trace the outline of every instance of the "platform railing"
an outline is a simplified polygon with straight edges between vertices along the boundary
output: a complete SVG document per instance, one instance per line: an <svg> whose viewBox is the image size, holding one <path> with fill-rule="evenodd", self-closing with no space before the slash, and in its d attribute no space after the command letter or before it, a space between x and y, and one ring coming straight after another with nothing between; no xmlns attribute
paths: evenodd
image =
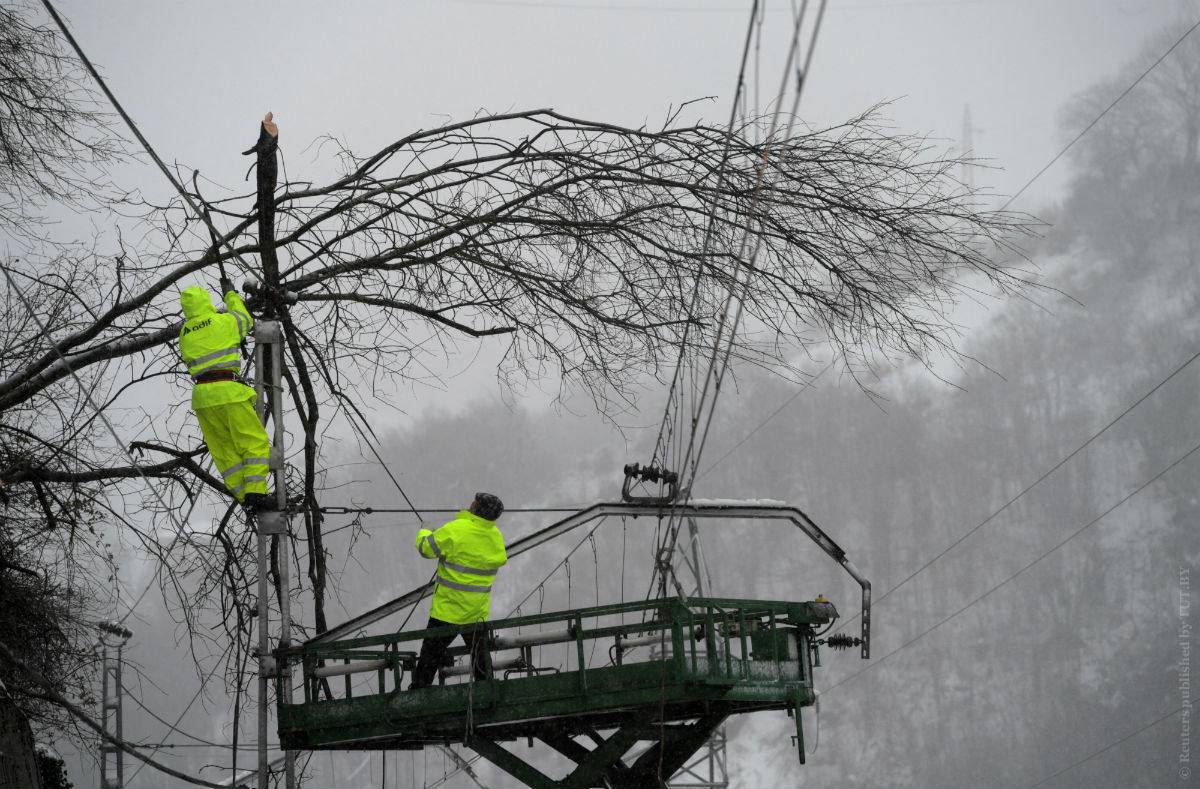
<svg viewBox="0 0 1200 789"><path fill-rule="evenodd" d="M406 673L411 675L422 640L431 636L457 635L482 628L496 679L536 676L543 673L575 673L581 693L587 693L589 670L660 660L676 678L729 684L776 682L810 684L810 628L830 622L838 615L831 604L706 598L671 598L615 604L521 616L471 625L430 628L329 642L313 642L287 650L282 656L302 666L304 703L401 693ZM465 665L440 671L440 681L470 681L469 657ZM538 652L547 647L560 649L558 665L549 665ZM467 656L468 648L459 645L447 651L451 657ZM497 653L516 651L517 655L499 659Z"/></svg>

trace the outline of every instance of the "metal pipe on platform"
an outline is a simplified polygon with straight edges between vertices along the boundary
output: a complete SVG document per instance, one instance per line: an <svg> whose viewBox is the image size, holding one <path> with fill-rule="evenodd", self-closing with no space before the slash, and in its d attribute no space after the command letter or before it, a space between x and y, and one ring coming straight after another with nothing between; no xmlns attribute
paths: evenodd
<svg viewBox="0 0 1200 789"><path fill-rule="evenodd" d="M661 644L665 637L668 649L670 645L670 636L664 636L664 631L659 631L636 637L623 637L619 635L616 638L616 646L618 650L627 650L642 646Z"/></svg>
<svg viewBox="0 0 1200 789"><path fill-rule="evenodd" d="M389 667L389 662L383 658L376 660L368 660L338 665L329 665L315 668L308 672L310 677L323 678L373 672Z"/></svg>
<svg viewBox="0 0 1200 789"><path fill-rule="evenodd" d="M533 646L537 646L569 642L575 640L575 631L571 628L541 633L521 634L510 636L496 636L491 643L490 651L496 651Z"/></svg>
<svg viewBox="0 0 1200 789"><path fill-rule="evenodd" d="M466 664L443 668L439 673L443 678L448 677L468 675L472 670L472 666L470 660ZM514 668L521 668L525 666L523 658L518 656L514 658L503 660L493 661L492 666L493 671L504 670Z"/></svg>

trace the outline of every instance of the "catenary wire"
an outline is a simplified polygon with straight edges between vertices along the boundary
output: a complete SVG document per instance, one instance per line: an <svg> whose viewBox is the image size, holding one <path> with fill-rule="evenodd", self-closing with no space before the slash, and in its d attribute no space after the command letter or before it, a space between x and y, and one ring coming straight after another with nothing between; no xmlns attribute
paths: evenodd
<svg viewBox="0 0 1200 789"><path fill-rule="evenodd" d="M200 740L182 731L177 727L203 693L208 683L216 672L214 671L206 673L196 692L188 703L180 713L173 724L170 724L167 733L163 736L162 743L174 733L183 734L194 739ZM129 779L130 784L148 763L144 762L134 770ZM232 643L225 651L221 658L223 661L232 648ZM139 706L148 712L150 711L135 698ZM151 713L156 720L165 723L161 718ZM211 744L203 740L199 741Z"/></svg>
<svg viewBox="0 0 1200 789"><path fill-rule="evenodd" d="M773 411L719 458L707 467L704 471L697 475L696 480L704 478L726 459L732 455L780 413L786 409L807 390L813 387L818 380L833 366L834 361L832 360L810 380L799 387L795 393Z"/></svg>
<svg viewBox="0 0 1200 789"><path fill-rule="evenodd" d="M896 648L874 661L864 668L842 679L822 692L824 695L860 676L885 662L891 657L903 651L942 626L991 596L995 592L1000 590L1093 526L1147 488L1200 450L1200 443L1196 445L1096 516L997 584Z"/></svg>
<svg viewBox="0 0 1200 789"><path fill-rule="evenodd" d="M690 433L679 471L680 478L679 491L689 496L708 437L724 377L727 371L744 305L744 295L738 295L740 285L736 270L734 280L727 297L698 402L693 407ZM793 103L783 137L787 139L790 135L807 80L812 57L820 32L828 0L820 0L815 21L809 36L807 52L801 65L800 37L808 4L805 0L794 20L794 29L783 75L775 102L776 107L764 145L763 160L757 169L756 183L751 197L751 209L757 202L765 175L767 157L783 110L783 100L793 67L796 71ZM673 510L663 543L657 553L673 553L682 521ZM751 252L749 265L753 266L761 247L757 239ZM745 249L751 231L747 228L740 243L739 258ZM708 405L704 425L700 430L700 418ZM728 322L728 337L722 335ZM728 312L732 306L734 310L731 320ZM709 402L710 381L712 396Z"/></svg>
<svg viewBox="0 0 1200 789"><path fill-rule="evenodd" d="M330 505L318 508L321 513L338 515L343 514L451 514L459 512L462 508L443 507L437 508L403 508L357 507ZM533 507L505 508L504 513L572 513L579 512L584 506L559 506L557 507Z"/></svg>
<svg viewBox="0 0 1200 789"><path fill-rule="evenodd" d="M1177 47L1200 26L1199 20L1177 40L1152 64L1112 102L1057 154L1019 189L1004 205L1001 210L1009 206L1025 191L1048 170L1072 147L1081 139L1110 111L1127 95ZM803 391L803 387L791 398L773 412L724 455L699 476L707 475L717 465L745 443L749 438L760 430L772 419L794 401ZM1024 495L1028 490L1042 481L1043 477L1033 483L1030 487L1020 493L1017 498ZM895 590L899 585L875 600L877 602ZM813 381L827 370L828 365ZM1056 470L1057 466L1048 472L1046 476ZM900 585L907 582L911 577L902 581ZM1192 357L1184 366L1196 358ZM989 519L1000 513L995 513ZM1014 502L1010 501L1005 507ZM933 561L940 557L940 553ZM953 548L956 542L949 547Z"/></svg>
<svg viewBox="0 0 1200 789"><path fill-rule="evenodd" d="M134 612L156 582L159 576L157 572L152 574L141 592L129 605L125 614L117 620L117 625L123 625ZM191 495L191 502L187 512L183 518L184 523L188 522L199 500L199 487L204 483L197 479L197 491ZM173 538L163 555L169 555L181 536L177 533ZM211 455L205 462L206 467L211 460Z"/></svg>
<svg viewBox="0 0 1200 789"><path fill-rule="evenodd" d="M959 544L996 517L1052 474L1149 397L1200 356L1198 352L1189 358L1138 400L1132 404L1074 451L1007 502L998 510L990 515L896 585L874 599L877 605L902 586L906 584ZM1177 47L1200 26L1198 20L1091 122L1013 195L1007 201L1000 210L1007 208L1030 186L1037 180L1073 146L1095 127L1099 121L1127 95ZM842 621L842 628L854 621L860 614L855 614Z"/></svg>
<svg viewBox="0 0 1200 789"><path fill-rule="evenodd" d="M752 44L756 21L760 15L760 0L754 0L747 29L727 125L728 136L725 141L717 173L717 190L721 188L725 180L725 172L732 146L732 136L738 113L740 97L744 95L746 70ZM674 404L682 417L682 399L677 404L675 400L681 386L687 359L687 344L692 325L690 321L685 323L680 343L680 351L673 373L663 417L656 440L651 464L659 458L661 451L664 462L674 425L672 410ZM700 251L700 264L701 268L711 246L719 204L715 198L709 214ZM700 294L700 278L698 273L689 302L689 312L693 312Z"/></svg>
<svg viewBox="0 0 1200 789"><path fill-rule="evenodd" d="M43 5L84 66L142 146L194 214L202 220L212 235L214 246L217 239L221 238L207 213L198 207L179 181L173 175L109 88L67 27L50 0L42 0ZM231 241L225 238L225 244L234 258L248 270L251 269L238 254ZM217 262L223 277L224 269L218 257Z"/></svg>
<svg viewBox="0 0 1200 789"><path fill-rule="evenodd" d="M210 747L227 748L228 746L208 740L178 728L178 724L182 718L176 720L175 724L171 724L145 705L128 686L122 683L122 688L129 698L140 708L152 718L165 726L169 727L170 731L194 741L195 747ZM151 746L143 744L136 747L166 747L165 745ZM196 696L191 703L195 702Z"/></svg>
<svg viewBox="0 0 1200 789"><path fill-rule="evenodd" d="M0 641L0 656L36 684L42 687L45 694L55 703L71 713L74 717L114 746L145 764L149 764L161 772L189 783L216 789L222 789L221 785L191 776L154 760L141 753L136 748L109 732L82 709L61 694L50 681L16 657L4 643Z"/></svg>
<svg viewBox="0 0 1200 789"><path fill-rule="evenodd" d="M578 3L556 3L537 0L450 0L458 4L484 6L504 6L514 8L544 9L574 11L644 11L693 14L698 13L715 13L728 14L744 12L744 7L734 6L703 6L692 3L684 5L653 4L644 2L629 4L610 3L600 4L592 2ZM838 10L888 10L902 8L931 7L957 7L968 4L983 5L991 0L886 0L886 2L850 3L835 2L834 8ZM779 9L765 9L765 11L783 11Z"/></svg>
<svg viewBox="0 0 1200 789"><path fill-rule="evenodd" d="M1004 211L1014 202L1036 181L1047 171L1094 127L1110 111L1119 103L1172 52L1200 26L1200 20L1198 20L1128 86L1094 119L1056 154L1053 158L1008 199L999 210Z"/></svg>
<svg viewBox="0 0 1200 789"><path fill-rule="evenodd" d="M1180 706L1160 717L1143 725L1134 731L1129 733L1065 767L1033 784L1028 785L1025 789L1036 789L1056 778L1086 763L1131 739L1141 733L1158 725L1176 715L1180 714L1186 707ZM1185 780L1188 776L1183 776Z"/></svg>
<svg viewBox="0 0 1200 789"><path fill-rule="evenodd" d="M0 267L9 287L16 295L22 304L27 314L37 327L42 337L50 343L56 355L71 376L89 404L105 426L113 440L121 449L129 460L132 467L147 485L159 504L167 514L181 536L185 533L184 525L176 518L173 510L168 507L159 489L151 484L149 479L128 448L120 439L112 423L98 405L93 397L90 389L86 387L60 347L54 342L47 327L33 309L26 296L14 283L7 267Z"/></svg>
<svg viewBox="0 0 1200 789"><path fill-rule="evenodd" d="M1200 350L1178 366L1135 401L1125 408L1118 414L1071 452L1008 500L1001 506L899 582L875 598L873 604L878 605L896 591L910 582L959 545L996 518L1074 458L1168 383L1200 357ZM855 614L842 621L839 631L854 620L860 614Z"/></svg>

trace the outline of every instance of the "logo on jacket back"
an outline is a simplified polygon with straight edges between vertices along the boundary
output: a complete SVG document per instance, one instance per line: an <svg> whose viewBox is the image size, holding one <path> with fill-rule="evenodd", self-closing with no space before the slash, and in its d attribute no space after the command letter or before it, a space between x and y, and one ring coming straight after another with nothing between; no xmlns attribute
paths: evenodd
<svg viewBox="0 0 1200 789"><path fill-rule="evenodd" d="M211 323L212 318L210 317L198 323L189 327L186 324L181 331L181 336L194 331L208 327Z"/></svg>

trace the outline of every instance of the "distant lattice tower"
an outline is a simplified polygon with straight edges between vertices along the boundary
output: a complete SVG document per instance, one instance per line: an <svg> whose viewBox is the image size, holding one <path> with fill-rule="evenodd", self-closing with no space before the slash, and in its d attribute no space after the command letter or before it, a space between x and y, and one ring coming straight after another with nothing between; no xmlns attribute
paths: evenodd
<svg viewBox="0 0 1200 789"><path fill-rule="evenodd" d="M960 143L964 160L961 166L961 180L970 192L975 192L975 165L965 159L975 157L974 142L974 133L980 130L973 125L969 103L964 105L962 132Z"/></svg>
<svg viewBox="0 0 1200 789"><path fill-rule="evenodd" d="M122 718L123 690L122 671L124 646L132 635L130 630L114 622L101 622L97 624L100 631L99 643L102 659L102 723L104 732L119 740L123 740L123 722ZM124 789L124 753L104 738L100 745L100 789Z"/></svg>

